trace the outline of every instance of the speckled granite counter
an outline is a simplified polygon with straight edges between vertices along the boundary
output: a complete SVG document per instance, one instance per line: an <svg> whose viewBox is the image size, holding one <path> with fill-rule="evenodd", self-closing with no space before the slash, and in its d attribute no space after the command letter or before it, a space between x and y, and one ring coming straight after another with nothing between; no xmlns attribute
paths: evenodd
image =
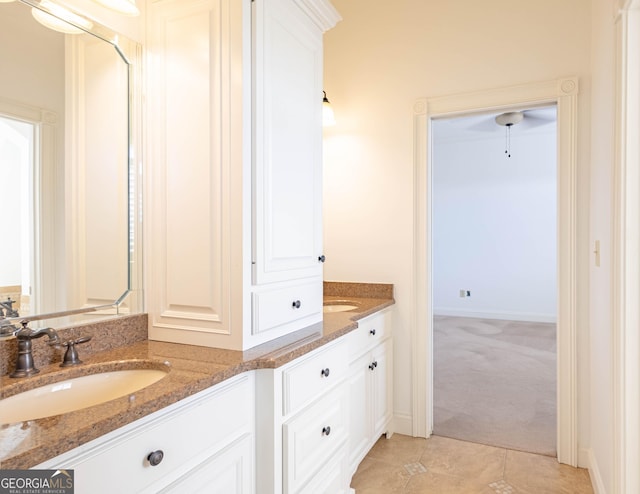
<svg viewBox="0 0 640 494"><path fill-rule="evenodd" d="M26 379L11 379L4 374L0 379L0 399L51 382L108 370L121 370L135 368L169 368L168 375L159 381L130 395L77 411L46 418L11 424L0 425L0 469L12 469L29 468L125 425L238 374L255 369L279 367L355 329L358 320L393 304L392 285L378 285L382 290L371 289L371 285L325 283L325 303L348 301L358 307L350 312L325 313L323 323L312 326L244 352L151 341L139 337L120 338L111 345L116 348L104 350L94 342L93 354L90 347L80 347L79 351L84 364L62 370L57 363L40 367L42 373ZM146 323L146 316L131 316L131 320ZM347 285L351 285L347 293L339 290ZM132 324L128 318L123 318L125 325Z"/></svg>

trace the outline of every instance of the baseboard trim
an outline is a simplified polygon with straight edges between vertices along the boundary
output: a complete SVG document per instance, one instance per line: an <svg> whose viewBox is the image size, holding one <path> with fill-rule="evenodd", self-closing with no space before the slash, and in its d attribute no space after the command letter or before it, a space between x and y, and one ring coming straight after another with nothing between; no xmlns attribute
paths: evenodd
<svg viewBox="0 0 640 494"><path fill-rule="evenodd" d="M605 489L604 485L598 464L592 449L590 448L586 450L582 449L580 451L580 456L582 459L584 451L588 464L586 467L588 468L592 486L594 494L608 494L606 489Z"/></svg>
<svg viewBox="0 0 640 494"><path fill-rule="evenodd" d="M578 462L577 467L582 468L589 469L591 459L590 461L591 450L586 448L579 448L578 453Z"/></svg>
<svg viewBox="0 0 640 494"><path fill-rule="evenodd" d="M441 316L464 317L470 317L486 319L511 320L516 321L550 323L556 323L557 319L556 314L540 314L536 313L506 312L478 311L452 308L434 308L434 316Z"/></svg>
<svg viewBox="0 0 640 494"><path fill-rule="evenodd" d="M409 436L413 436L413 421L411 416L407 414L394 414L393 421L393 432L396 433Z"/></svg>

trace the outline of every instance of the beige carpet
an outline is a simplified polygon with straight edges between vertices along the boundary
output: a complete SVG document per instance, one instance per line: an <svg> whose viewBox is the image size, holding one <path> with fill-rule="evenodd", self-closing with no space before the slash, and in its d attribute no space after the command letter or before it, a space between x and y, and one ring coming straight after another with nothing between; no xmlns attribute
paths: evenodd
<svg viewBox="0 0 640 494"><path fill-rule="evenodd" d="M434 321L434 434L441 436L523 451L556 456L556 324L522 322L443 316L435 316Z"/></svg>

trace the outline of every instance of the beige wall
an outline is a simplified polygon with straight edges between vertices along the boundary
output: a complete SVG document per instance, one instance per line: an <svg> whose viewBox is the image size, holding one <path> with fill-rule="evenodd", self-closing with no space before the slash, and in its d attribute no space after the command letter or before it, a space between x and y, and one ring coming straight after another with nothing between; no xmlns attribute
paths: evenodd
<svg viewBox="0 0 640 494"><path fill-rule="evenodd" d="M395 413L401 427L410 426L411 404L411 353L413 210L413 174L412 107L415 99L577 76L580 82L579 111L578 185L579 219L578 232L579 340L580 368L584 370L579 377L579 425L580 447L587 448L589 433L588 335L590 94L591 76L591 4L585 0L544 0L536 2L517 2L502 0L444 2L432 0L398 0L394 2L355 0L333 0L344 20L325 35L325 89L336 114L337 126L325 131L324 192L325 252L327 256L325 280L390 282L395 284L397 307L395 323Z"/></svg>

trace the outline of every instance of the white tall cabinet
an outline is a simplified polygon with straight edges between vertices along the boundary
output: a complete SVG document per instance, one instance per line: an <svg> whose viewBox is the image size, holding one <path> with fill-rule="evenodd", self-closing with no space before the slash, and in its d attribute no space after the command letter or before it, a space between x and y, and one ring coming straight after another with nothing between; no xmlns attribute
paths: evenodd
<svg viewBox="0 0 640 494"><path fill-rule="evenodd" d="M149 0L147 4L147 120L148 124L147 169L147 297L151 339L243 350L322 320L321 161L322 34L340 19L328 0Z"/></svg>

